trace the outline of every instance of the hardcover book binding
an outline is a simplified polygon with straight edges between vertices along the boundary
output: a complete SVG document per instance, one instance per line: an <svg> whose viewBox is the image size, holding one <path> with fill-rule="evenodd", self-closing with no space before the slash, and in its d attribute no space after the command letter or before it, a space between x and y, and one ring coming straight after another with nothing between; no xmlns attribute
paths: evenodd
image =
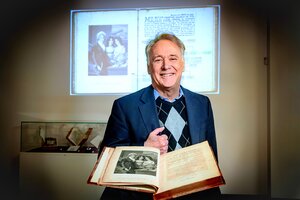
<svg viewBox="0 0 300 200"><path fill-rule="evenodd" d="M101 153L88 179L88 184L93 184L116 188L138 191L143 192L153 193L153 199L168 199L185 195L204 190L220 186L225 184L223 176L220 170L212 150L207 141L187 147L161 155L159 149L148 147L134 146L114 147L105 147Z"/></svg>

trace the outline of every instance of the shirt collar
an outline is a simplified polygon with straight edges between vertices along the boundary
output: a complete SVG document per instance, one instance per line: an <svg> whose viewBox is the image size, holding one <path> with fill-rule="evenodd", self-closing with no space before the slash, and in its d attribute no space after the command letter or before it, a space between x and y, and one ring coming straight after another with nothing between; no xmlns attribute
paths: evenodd
<svg viewBox="0 0 300 200"><path fill-rule="evenodd" d="M159 97L166 101L171 102L171 103L182 97L184 95L181 87L180 86L179 92L179 96L174 99L171 101L168 99L161 96L160 95L158 91L154 88L154 90L153 91L155 100Z"/></svg>

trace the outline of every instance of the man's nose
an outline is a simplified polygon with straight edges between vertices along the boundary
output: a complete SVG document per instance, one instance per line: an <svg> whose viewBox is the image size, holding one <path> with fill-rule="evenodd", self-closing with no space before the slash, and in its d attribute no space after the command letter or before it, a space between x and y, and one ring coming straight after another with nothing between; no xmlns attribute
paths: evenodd
<svg viewBox="0 0 300 200"><path fill-rule="evenodd" d="M166 57L163 61L162 69L167 69L171 67L171 63Z"/></svg>

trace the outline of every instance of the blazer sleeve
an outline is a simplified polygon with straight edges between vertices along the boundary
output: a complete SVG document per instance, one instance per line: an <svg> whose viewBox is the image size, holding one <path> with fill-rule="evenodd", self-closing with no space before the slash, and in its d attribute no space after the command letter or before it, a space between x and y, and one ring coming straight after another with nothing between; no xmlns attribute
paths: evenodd
<svg viewBox="0 0 300 200"><path fill-rule="evenodd" d="M114 101L112 108L111 114L108 120L107 126L105 131L103 140L101 143L99 151L100 153L104 147L104 146L108 146L112 147L117 146L127 146L130 144L129 137L128 128L125 122L126 121L125 117L124 112L118 102L119 101Z"/></svg>
<svg viewBox="0 0 300 200"><path fill-rule="evenodd" d="M147 136L147 134L141 134L145 132L145 128L143 127L143 123L140 122L141 118L139 116L138 110L135 106L134 103L130 103L130 101L119 100L115 100L113 104L111 113L108 121L103 140L100 145L99 150L99 154L103 150L104 146L108 146L112 147L119 146L143 146Z"/></svg>
<svg viewBox="0 0 300 200"><path fill-rule="evenodd" d="M207 130L206 138L211 146L215 155L217 162L218 160L217 145L215 129L214 120L213 112L210 100L207 97L207 111L208 111Z"/></svg>

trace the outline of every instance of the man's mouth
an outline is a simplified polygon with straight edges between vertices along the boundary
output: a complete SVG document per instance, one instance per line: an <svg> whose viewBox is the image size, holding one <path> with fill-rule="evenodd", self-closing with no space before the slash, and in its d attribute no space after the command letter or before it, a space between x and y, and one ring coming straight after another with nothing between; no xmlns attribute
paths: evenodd
<svg viewBox="0 0 300 200"><path fill-rule="evenodd" d="M167 74L162 74L159 76L164 77L169 77L174 75L174 73L165 73Z"/></svg>

